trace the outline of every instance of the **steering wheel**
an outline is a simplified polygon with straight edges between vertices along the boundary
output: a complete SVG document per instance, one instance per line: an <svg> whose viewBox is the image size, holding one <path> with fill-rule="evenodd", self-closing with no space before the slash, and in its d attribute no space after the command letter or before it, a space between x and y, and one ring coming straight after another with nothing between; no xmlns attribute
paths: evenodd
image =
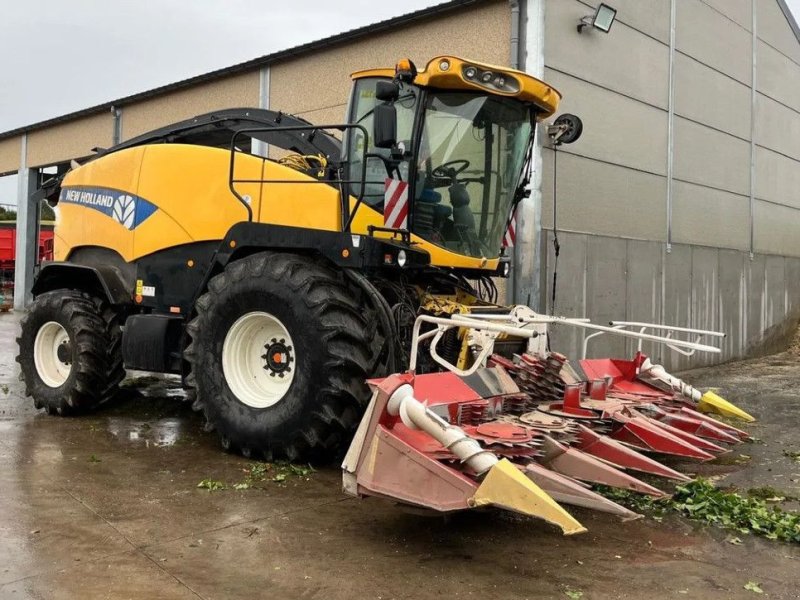
<svg viewBox="0 0 800 600"><path fill-rule="evenodd" d="M465 171L470 165L470 161L463 159L456 159L444 163L433 169L432 174L434 177L444 179L450 179L452 183L456 183L457 179L457 175Z"/></svg>

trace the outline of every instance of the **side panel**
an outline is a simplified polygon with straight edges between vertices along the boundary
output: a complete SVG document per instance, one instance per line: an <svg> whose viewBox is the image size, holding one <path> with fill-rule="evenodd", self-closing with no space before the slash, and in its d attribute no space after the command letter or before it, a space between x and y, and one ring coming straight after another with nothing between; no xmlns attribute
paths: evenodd
<svg viewBox="0 0 800 600"><path fill-rule="evenodd" d="M114 204L122 194L135 194L144 148L132 148L90 162L69 173L62 184L61 198L56 208L55 249L55 260L65 260L73 249L82 246L100 246L114 250L127 261L132 260L134 231L123 223L113 218Z"/></svg>
<svg viewBox="0 0 800 600"><path fill-rule="evenodd" d="M260 211L254 211L254 219L263 223L316 229L330 231L339 231L341 227L341 215L340 196L338 190L325 183L300 183L309 180L308 176L301 172L270 161L264 161L264 179L268 181L283 180L292 183L265 183L262 187L262 200ZM241 158L237 155L237 163Z"/></svg>
<svg viewBox="0 0 800 600"><path fill-rule="evenodd" d="M234 223L247 220L247 211L228 187L230 153L226 150L201 146L177 144L145 145L137 193L157 206L159 210L137 229L133 255L137 258L165 248L194 241L221 240ZM237 154L235 178L257 180L262 178L263 159L251 155ZM261 201L261 187L258 183L236 185L236 189L243 196L249 196L254 215L258 215Z"/></svg>

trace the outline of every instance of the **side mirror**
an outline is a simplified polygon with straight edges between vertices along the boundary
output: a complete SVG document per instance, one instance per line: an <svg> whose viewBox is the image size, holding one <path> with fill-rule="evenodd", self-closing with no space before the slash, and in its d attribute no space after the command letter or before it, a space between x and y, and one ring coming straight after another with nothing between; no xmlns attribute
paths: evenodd
<svg viewBox="0 0 800 600"><path fill-rule="evenodd" d="M561 115L547 128L547 132L553 144L557 145L566 144L570 144L578 140L582 133L583 127L582 120L576 115L566 113Z"/></svg>
<svg viewBox="0 0 800 600"><path fill-rule="evenodd" d="M373 111L373 143L376 148L391 148L396 145L397 129L397 117L396 108L391 104L377 104Z"/></svg>
<svg viewBox="0 0 800 600"><path fill-rule="evenodd" d="M375 95L377 100L387 102L392 102L398 99L400 94L399 86L395 83L390 81L378 81L376 84L376 90Z"/></svg>

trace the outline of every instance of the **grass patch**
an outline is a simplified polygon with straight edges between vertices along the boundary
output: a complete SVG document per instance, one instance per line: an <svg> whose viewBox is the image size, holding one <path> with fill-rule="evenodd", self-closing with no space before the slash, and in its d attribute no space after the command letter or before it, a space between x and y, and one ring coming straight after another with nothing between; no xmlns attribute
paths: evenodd
<svg viewBox="0 0 800 600"><path fill-rule="evenodd" d="M709 480L699 479L676 487L675 494L670 498L656 499L626 491L602 487L598 490L608 498L641 512L647 512L662 515L668 510L675 511L691 519L744 533L751 533L770 539L793 543L800 543L800 513L783 510L775 506L770 506L764 498L787 498L780 491L770 488L754 488L749 491L756 493L747 498L737 493L718 489Z"/></svg>

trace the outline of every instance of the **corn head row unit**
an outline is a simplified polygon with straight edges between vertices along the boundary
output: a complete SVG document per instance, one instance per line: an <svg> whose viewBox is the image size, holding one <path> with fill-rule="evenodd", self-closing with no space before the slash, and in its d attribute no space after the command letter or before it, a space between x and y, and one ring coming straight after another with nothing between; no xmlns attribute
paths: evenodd
<svg viewBox="0 0 800 600"><path fill-rule="evenodd" d="M18 358L27 390L36 406L56 415L78 414L112 398L127 369L180 374L192 406L205 414L208 429L217 431L224 447L255 458L328 459L338 456L358 429L345 461L345 490L441 511L491 504L541 516L573 532L581 529L552 498L632 515L595 495L585 482L600 482L652 494L661 493L627 473L630 468L680 480L682 476L638 451L708 459L745 435L694 411L699 408L736 411L719 398L693 390L638 354L633 361L586 361L572 366L546 344L549 317L498 304L497 278L508 276L517 205L527 195L536 125L556 113L561 94L547 84L518 71L442 55L419 71L406 59L394 68L356 72L345 124L314 124L287 114L261 109L231 109L207 114L144 134L106 150L45 184L39 195L56 207L55 261L43 265L33 285L34 303L22 323ZM580 136L580 119L564 114L546 129L554 142L570 143ZM611 332L665 342L686 352L717 349L692 342L631 331L621 324ZM582 320L560 320L563 325L607 331Z"/></svg>

